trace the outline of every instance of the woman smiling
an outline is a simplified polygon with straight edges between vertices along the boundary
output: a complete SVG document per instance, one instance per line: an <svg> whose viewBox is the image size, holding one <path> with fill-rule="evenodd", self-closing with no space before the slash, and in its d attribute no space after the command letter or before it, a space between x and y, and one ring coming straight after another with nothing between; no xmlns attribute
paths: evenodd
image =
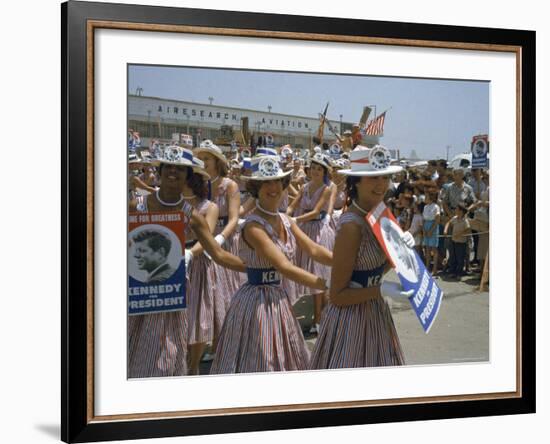
<svg viewBox="0 0 550 444"><path fill-rule="evenodd" d="M331 265L332 253L311 241L290 218L278 211L284 190L288 186L290 171L282 172L278 156L257 156L251 160L252 172L247 187L252 196L256 198L256 207L241 226L239 255L247 265L248 280L234 295L222 330L211 371L218 374L231 373L301 370L307 368L309 353L300 326L293 313L285 281L290 280L323 291L326 287L326 280L303 270L293 264L297 247L306 251L310 256L327 265Z"/></svg>
<svg viewBox="0 0 550 444"><path fill-rule="evenodd" d="M340 174L347 176L347 209L340 218L335 241L329 304L324 312L320 327L320 332L312 354L310 368L315 369L402 365L404 358L389 307L382 296L382 291L391 296L409 296L401 293L400 286L383 283L381 291L381 279L389 267L384 253L366 220L366 214L382 202L390 181L391 174L400 171L401 167L389 165L389 154L385 148L378 146L371 149L359 146L351 154L351 169L339 170ZM408 246L415 245L409 232L402 239Z"/></svg>

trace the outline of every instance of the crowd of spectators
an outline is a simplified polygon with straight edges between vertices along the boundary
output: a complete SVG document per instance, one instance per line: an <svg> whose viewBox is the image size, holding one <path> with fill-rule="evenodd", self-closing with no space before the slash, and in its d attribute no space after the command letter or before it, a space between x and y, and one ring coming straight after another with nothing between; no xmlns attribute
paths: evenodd
<svg viewBox="0 0 550 444"><path fill-rule="evenodd" d="M403 230L410 231L415 238L417 251L433 276L445 275L451 278L459 278L465 275L482 272L488 249L489 213L489 171L481 168L465 169L461 168L449 169L446 160L430 160L427 164L419 167L409 167L394 177L394 182L386 194L385 202L392 210Z"/></svg>

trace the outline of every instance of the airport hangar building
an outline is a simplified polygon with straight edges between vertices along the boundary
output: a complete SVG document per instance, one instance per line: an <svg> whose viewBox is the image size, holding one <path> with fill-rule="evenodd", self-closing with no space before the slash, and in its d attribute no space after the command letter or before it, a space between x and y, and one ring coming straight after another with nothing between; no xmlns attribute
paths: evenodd
<svg viewBox="0 0 550 444"><path fill-rule="evenodd" d="M243 118L248 117L248 133L253 133L256 141L259 136L272 135L275 148L287 144L297 148L312 148L315 144L312 139L317 133L319 125L319 117L310 117L241 108L230 107L213 104L207 104L138 95L128 95L128 128L140 133L142 147L148 147L152 138L168 144L175 134L190 134L196 147L201 140L208 139L213 141L227 136L227 127L231 128L235 134L241 130ZM351 130L354 122L329 120L334 130L341 134L346 130ZM330 144L336 141L336 137L325 124L323 141ZM378 136L368 136L363 141L367 146L378 143Z"/></svg>

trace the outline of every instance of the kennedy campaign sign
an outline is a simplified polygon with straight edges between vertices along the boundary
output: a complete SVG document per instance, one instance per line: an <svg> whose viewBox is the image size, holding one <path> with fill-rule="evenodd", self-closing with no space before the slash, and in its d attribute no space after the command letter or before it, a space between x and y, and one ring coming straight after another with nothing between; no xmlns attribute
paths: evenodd
<svg viewBox="0 0 550 444"><path fill-rule="evenodd" d="M185 249L184 228L184 216L182 212L173 212L131 213L129 217L128 240L128 315L134 315L183 310L186 306L185 292L186 288L184 253Z"/></svg>
<svg viewBox="0 0 550 444"><path fill-rule="evenodd" d="M488 168L489 166L488 156L489 148L489 144L488 135L477 135L472 138L471 147L472 159L471 168Z"/></svg>
<svg viewBox="0 0 550 444"><path fill-rule="evenodd" d="M390 262L397 273L404 291L414 290L409 300L425 332L429 332L438 314L442 299L443 293L430 274L415 250L408 247L402 240L402 230L389 209L382 202L366 216L367 221Z"/></svg>

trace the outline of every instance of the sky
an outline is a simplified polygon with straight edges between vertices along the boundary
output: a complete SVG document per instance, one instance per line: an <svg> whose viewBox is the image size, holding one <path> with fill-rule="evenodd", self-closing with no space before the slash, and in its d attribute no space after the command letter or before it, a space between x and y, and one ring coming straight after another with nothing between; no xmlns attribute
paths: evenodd
<svg viewBox="0 0 550 444"><path fill-rule="evenodd" d="M381 144L391 149L399 149L402 157L409 157L413 149L423 159L446 158L449 146L449 160L455 155L469 150L472 136L479 134L489 134L489 93L490 83L482 81L430 79L280 72L132 65L129 69L128 92L134 95L139 86L142 95L209 104L209 97L213 97L213 104L266 111L270 105L272 112L314 117L324 110L325 105L329 101L328 119L338 124L341 113L343 122L358 122L364 106L375 105L377 115L387 110L383 137L379 138Z"/></svg>

